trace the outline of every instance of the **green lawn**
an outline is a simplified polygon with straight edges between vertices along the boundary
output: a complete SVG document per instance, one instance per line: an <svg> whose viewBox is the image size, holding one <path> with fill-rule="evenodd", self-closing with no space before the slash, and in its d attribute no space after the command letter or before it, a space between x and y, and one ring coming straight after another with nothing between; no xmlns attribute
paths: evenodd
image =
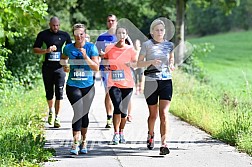
<svg viewBox="0 0 252 167"><path fill-rule="evenodd" d="M252 41L252 31L248 31L246 32L233 32L197 38L189 39L190 43L195 44L210 43L215 46L214 50L206 56L201 56L200 59L203 62L205 70L207 71L206 76L210 77L210 82L200 82L193 77L178 70L173 71L174 91L173 101L170 112L193 125L197 126L209 133L215 138L221 140L234 146L239 150L247 153L252 156L252 102Z"/></svg>
<svg viewBox="0 0 252 167"><path fill-rule="evenodd" d="M188 40L193 44L203 43L208 42L206 43L211 43L216 47L213 51L205 57L199 58L202 60L210 78L216 83L222 85L222 87L226 87L228 89L234 89L238 90L245 89L246 82L247 80L250 85L252 82L252 31L248 31L244 32L232 32L228 33L209 36L198 38Z"/></svg>

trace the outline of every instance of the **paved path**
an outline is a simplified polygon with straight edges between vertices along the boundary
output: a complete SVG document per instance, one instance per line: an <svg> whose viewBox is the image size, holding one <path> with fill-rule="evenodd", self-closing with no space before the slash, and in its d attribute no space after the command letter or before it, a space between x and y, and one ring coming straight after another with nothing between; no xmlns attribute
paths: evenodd
<svg viewBox="0 0 252 167"><path fill-rule="evenodd" d="M159 153L160 140L159 131L159 121L156 122L155 150L149 150L146 148L147 128L147 124L148 110L143 95L132 95L133 109L133 122L127 123L125 128L126 144L114 145L109 145L113 135L113 129L105 129L106 121L106 117L104 103L104 92L103 87L98 80L95 85L96 89L96 93L89 116L90 121L88 133L88 154L75 156L69 154L70 148L72 143L71 124L73 113L71 106L65 95L63 109L61 116L62 127L58 129L52 128L46 125L46 147L54 148L56 151L56 156L52 159L55 161L45 163L44 166L49 167L55 166L56 167L75 167L79 166L106 167L158 167L168 166L173 167L252 167L252 158L246 154L237 152L235 148L213 139L206 133L186 123L171 115L169 115L169 134L168 143L171 153L165 156L160 156Z"/></svg>

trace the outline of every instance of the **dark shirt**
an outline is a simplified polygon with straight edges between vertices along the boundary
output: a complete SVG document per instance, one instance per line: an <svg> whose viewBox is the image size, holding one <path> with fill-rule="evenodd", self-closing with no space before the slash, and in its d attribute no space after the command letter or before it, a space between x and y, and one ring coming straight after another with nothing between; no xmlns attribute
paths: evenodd
<svg viewBox="0 0 252 167"><path fill-rule="evenodd" d="M59 52L61 56L62 52L62 47L66 44L72 43L70 36L67 32L61 31L60 30L56 33L53 32L49 29L45 29L47 30L42 31L38 34L35 42L33 46L33 48L41 48L44 42L46 44L47 48L48 48L53 45L55 45L57 48L57 50L53 52ZM48 60L50 55L50 53L46 53L45 56L44 64L45 64L50 67L55 68L60 68L61 66L59 61L52 61Z"/></svg>

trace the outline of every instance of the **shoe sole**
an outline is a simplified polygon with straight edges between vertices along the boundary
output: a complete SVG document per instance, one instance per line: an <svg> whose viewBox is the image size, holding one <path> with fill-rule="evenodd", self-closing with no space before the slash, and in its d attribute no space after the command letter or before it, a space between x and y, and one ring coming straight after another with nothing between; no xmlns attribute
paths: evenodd
<svg viewBox="0 0 252 167"><path fill-rule="evenodd" d="M54 123L54 128L58 128L62 126L58 124L59 125L55 125Z"/></svg>
<svg viewBox="0 0 252 167"><path fill-rule="evenodd" d="M162 148L162 150L160 150L160 155L166 155L170 153L169 149L167 148Z"/></svg>
<svg viewBox="0 0 252 167"><path fill-rule="evenodd" d="M80 151L80 154L87 154L89 152L85 151Z"/></svg>
<svg viewBox="0 0 252 167"><path fill-rule="evenodd" d="M112 126L110 125L106 125L105 128L112 128Z"/></svg>
<svg viewBox="0 0 252 167"><path fill-rule="evenodd" d="M71 152L69 153L72 155L78 155L78 151L77 153Z"/></svg>

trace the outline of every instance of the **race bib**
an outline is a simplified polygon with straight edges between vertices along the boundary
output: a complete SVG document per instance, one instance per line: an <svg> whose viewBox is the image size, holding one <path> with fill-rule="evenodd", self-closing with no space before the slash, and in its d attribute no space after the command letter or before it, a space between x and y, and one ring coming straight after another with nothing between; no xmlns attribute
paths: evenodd
<svg viewBox="0 0 252 167"><path fill-rule="evenodd" d="M162 71L162 79L172 78L171 77L171 75L169 71L169 68L163 68Z"/></svg>
<svg viewBox="0 0 252 167"><path fill-rule="evenodd" d="M115 81L120 81L125 80L125 77L124 70L115 70L110 72L112 72L112 80Z"/></svg>
<svg viewBox="0 0 252 167"><path fill-rule="evenodd" d="M49 56L48 60L51 61L60 61L61 53L59 52L52 52L48 54L50 55Z"/></svg>
<svg viewBox="0 0 252 167"><path fill-rule="evenodd" d="M87 80L88 79L87 76L86 71L85 73L84 69L73 69L73 75L71 79L74 80Z"/></svg>

